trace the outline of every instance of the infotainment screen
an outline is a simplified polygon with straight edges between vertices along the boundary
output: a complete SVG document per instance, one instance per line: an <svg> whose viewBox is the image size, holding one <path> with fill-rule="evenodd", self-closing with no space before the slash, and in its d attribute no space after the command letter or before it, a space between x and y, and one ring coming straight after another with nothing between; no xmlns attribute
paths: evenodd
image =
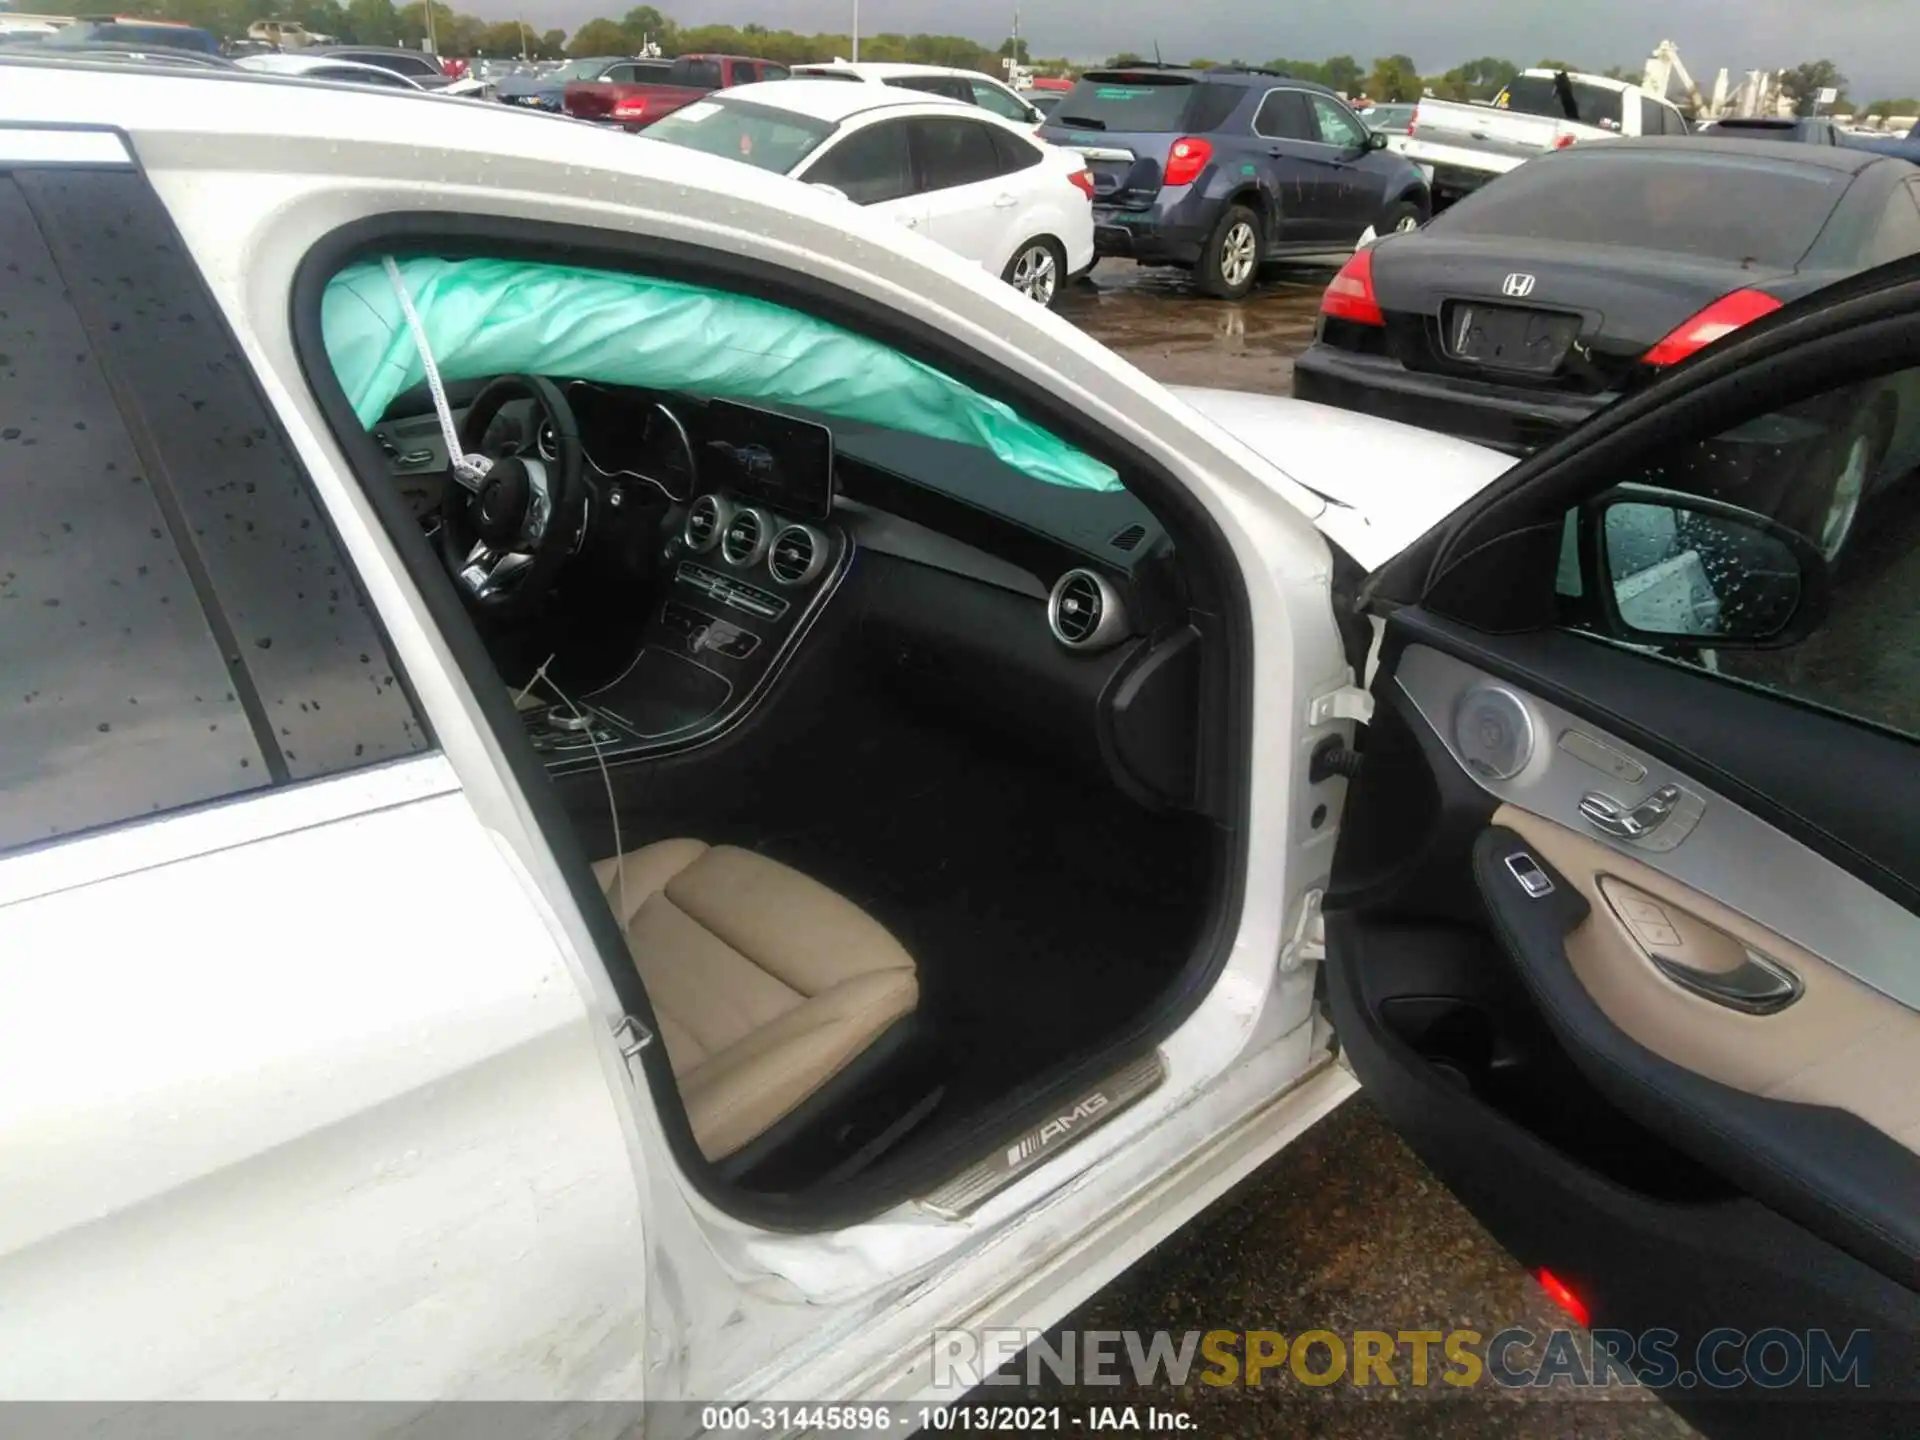
<svg viewBox="0 0 1920 1440"><path fill-rule="evenodd" d="M716 400L708 404L705 417L708 440L703 449L704 489L722 489L790 517L816 521L828 520L833 506L833 433L824 426L728 401Z"/></svg>

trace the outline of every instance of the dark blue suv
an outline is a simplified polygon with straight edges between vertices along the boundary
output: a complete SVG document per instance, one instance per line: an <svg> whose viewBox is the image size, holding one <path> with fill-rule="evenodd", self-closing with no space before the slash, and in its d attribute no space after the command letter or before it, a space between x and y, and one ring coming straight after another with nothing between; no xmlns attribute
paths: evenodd
<svg viewBox="0 0 1920 1440"><path fill-rule="evenodd" d="M1200 69L1147 65L1086 72L1039 131L1047 142L1084 153L1095 178L1096 254L1192 269L1203 291L1235 299L1251 290L1263 261L1351 252L1369 226L1380 234L1417 227L1431 214L1429 189L1417 166L1385 148L1386 136L1373 133L1330 89L1273 71L1236 68Z"/></svg>

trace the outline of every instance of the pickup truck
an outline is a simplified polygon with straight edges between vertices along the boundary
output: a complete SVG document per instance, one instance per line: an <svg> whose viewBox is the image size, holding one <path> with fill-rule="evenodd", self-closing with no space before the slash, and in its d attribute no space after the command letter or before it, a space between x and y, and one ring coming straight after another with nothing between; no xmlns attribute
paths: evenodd
<svg viewBox="0 0 1920 1440"><path fill-rule="evenodd" d="M1633 83L1601 76L1542 69L1524 70L1488 104L1471 104L1423 98L1416 107L1402 152L1419 166L1428 179L1436 211L1546 150L1615 137L1690 133L1688 123L1676 106Z"/></svg>
<svg viewBox="0 0 1920 1440"><path fill-rule="evenodd" d="M562 102L565 113L576 118L637 131L656 120L716 90L757 82L788 78L788 68L767 60L735 56L699 54L675 57L660 81L619 82L601 79L574 81L564 87Z"/></svg>

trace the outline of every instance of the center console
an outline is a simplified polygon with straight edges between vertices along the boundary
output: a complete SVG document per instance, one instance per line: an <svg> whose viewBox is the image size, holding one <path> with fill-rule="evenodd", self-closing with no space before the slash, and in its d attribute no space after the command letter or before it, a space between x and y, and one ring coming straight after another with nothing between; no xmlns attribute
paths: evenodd
<svg viewBox="0 0 1920 1440"><path fill-rule="evenodd" d="M736 723L765 693L838 585L851 559L852 543L832 518L832 438L824 427L716 400L708 410L712 431L729 437L706 444L700 474L712 486L692 499L665 551L666 594L649 617L638 653L621 676L581 699L583 715L562 704L525 712L532 745L556 772L671 751L710 740Z"/></svg>

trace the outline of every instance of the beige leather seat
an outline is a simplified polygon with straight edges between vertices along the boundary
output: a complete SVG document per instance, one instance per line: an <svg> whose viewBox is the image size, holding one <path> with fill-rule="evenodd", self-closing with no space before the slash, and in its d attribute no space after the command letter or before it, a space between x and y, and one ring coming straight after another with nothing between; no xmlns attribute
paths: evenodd
<svg viewBox="0 0 1920 1440"><path fill-rule="evenodd" d="M654 1009L697 1141L709 1160L719 1160L742 1148L812 1095L918 1004L916 963L883 927L842 896L788 867L742 849L674 838L598 863L594 870L618 918Z"/></svg>

